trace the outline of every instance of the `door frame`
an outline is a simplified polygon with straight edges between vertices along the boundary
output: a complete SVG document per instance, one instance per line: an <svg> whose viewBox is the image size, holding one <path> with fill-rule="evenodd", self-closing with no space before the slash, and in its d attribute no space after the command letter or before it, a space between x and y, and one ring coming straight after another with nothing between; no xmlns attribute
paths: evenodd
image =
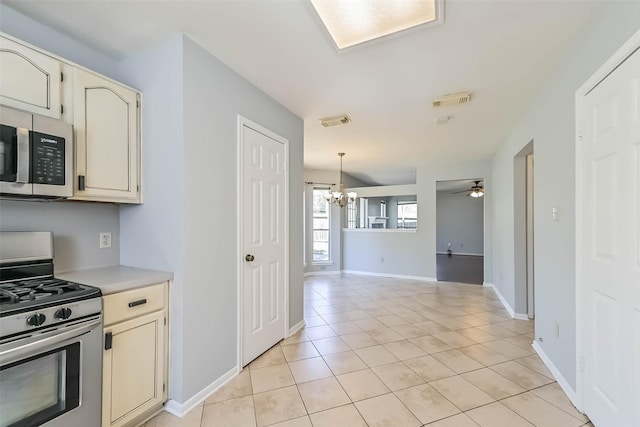
<svg viewBox="0 0 640 427"><path fill-rule="evenodd" d="M640 49L640 30L634 34L590 77L586 81L575 93L575 107L576 111L575 124L576 133L575 138L575 226L575 261L576 317L576 391L574 404L578 410L584 412L584 359L586 330L584 326L588 313L586 309L586 293L584 287L584 277L581 270L585 253L582 247L583 243L582 227L584 226L584 220L581 210L585 192L586 186L581 180L583 172L583 161L584 151L582 147L583 133L582 124L585 117L584 104L585 97L600 83L638 49Z"/></svg>
<svg viewBox="0 0 640 427"><path fill-rule="evenodd" d="M244 344L243 323L244 310L242 292L244 281L244 255L243 246L244 236L243 221L240 214L244 208L244 166L243 162L244 148L244 126L248 127L284 145L284 170L285 174L284 193L284 217L283 221L284 241L284 290L283 294L284 320L283 338L287 338L289 334L289 140L250 120L238 113L237 120L237 213L237 243L236 247L237 257L237 310L238 314L237 325L237 369L240 373L244 368L243 351Z"/></svg>

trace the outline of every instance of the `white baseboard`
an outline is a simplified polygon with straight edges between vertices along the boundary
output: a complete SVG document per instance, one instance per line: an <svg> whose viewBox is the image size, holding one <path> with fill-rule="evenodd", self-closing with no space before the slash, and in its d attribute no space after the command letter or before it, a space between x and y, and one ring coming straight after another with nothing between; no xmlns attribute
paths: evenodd
<svg viewBox="0 0 640 427"><path fill-rule="evenodd" d="M452 252L451 256L452 255L456 255L471 256L478 256L483 257L484 255L485 254L473 253L468 253L456 252ZM436 252L436 254L445 255L449 254L447 253L449 252Z"/></svg>
<svg viewBox="0 0 640 427"><path fill-rule="evenodd" d="M438 279L431 277L413 276L392 274L372 272L359 271L347 270L342 270L342 273L348 274L361 275L371 276L378 277L385 277L403 279L416 280L423 281L436 282Z"/></svg>
<svg viewBox="0 0 640 427"><path fill-rule="evenodd" d="M505 298L501 294L498 289L493 283L487 282L483 282L484 287L492 288L495 293L509 314L511 318L522 320L530 320L527 314L515 313L514 311L507 302Z"/></svg>
<svg viewBox="0 0 640 427"><path fill-rule="evenodd" d="M239 370L237 366L227 372L182 404L171 399L165 404L164 409L168 412L178 417L183 418L188 412L206 399L221 387L237 375L239 374Z"/></svg>
<svg viewBox="0 0 640 427"><path fill-rule="evenodd" d="M302 320L290 328L287 337L293 335L305 326L305 321L304 319Z"/></svg>
<svg viewBox="0 0 640 427"><path fill-rule="evenodd" d="M582 410L577 403L578 401L576 393L571 387L564 377L546 354L540 345L537 341L533 341L532 346L547 368L551 373L562 389L574 406L582 413Z"/></svg>
<svg viewBox="0 0 640 427"><path fill-rule="evenodd" d="M304 273L304 277L312 276L317 275L337 275L341 274L341 271L337 270L327 271L322 270L320 271L312 271L306 272Z"/></svg>

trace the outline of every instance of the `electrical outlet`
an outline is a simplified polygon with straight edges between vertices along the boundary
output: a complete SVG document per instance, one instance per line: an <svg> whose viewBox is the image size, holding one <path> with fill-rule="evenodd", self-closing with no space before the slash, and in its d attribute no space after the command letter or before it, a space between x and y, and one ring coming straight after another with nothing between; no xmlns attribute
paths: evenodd
<svg viewBox="0 0 640 427"><path fill-rule="evenodd" d="M99 248L111 248L112 236L111 232L100 232L99 235Z"/></svg>

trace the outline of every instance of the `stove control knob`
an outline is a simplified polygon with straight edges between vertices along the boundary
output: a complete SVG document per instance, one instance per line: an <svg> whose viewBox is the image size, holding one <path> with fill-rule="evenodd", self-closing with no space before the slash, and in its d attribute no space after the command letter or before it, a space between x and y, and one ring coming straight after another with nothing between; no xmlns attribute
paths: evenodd
<svg viewBox="0 0 640 427"><path fill-rule="evenodd" d="M45 314L37 313L32 315L27 318L27 324L35 327L40 326L45 323L46 318Z"/></svg>
<svg viewBox="0 0 640 427"><path fill-rule="evenodd" d="M59 319L65 320L69 318L71 316L72 312L70 308L62 308L58 310L54 313L54 318Z"/></svg>

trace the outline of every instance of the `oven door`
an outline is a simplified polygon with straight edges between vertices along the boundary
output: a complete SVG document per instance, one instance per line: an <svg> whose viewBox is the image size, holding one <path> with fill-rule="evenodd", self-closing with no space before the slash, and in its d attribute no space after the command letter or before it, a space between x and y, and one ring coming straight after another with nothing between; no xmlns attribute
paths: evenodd
<svg viewBox="0 0 640 427"><path fill-rule="evenodd" d="M32 127L32 115L27 113L0 107L0 117L2 121L0 125L0 193L7 194L31 195L33 191L33 186L30 182L30 138L29 133Z"/></svg>
<svg viewBox="0 0 640 427"><path fill-rule="evenodd" d="M55 329L36 334L24 339L0 345L0 427L27 427L44 425L50 427L72 426L101 427L101 417L102 318L99 316L82 323Z"/></svg>

